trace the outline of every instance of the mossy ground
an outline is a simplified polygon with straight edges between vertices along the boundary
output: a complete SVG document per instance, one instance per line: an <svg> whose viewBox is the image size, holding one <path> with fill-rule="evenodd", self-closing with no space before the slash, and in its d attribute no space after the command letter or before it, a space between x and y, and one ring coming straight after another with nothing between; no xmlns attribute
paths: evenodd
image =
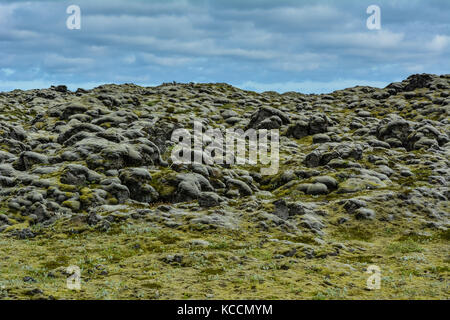
<svg viewBox="0 0 450 320"><path fill-rule="evenodd" d="M364 226L343 227L331 226L327 231L334 242L342 244L352 250L341 250L338 255L331 254L333 250L328 244L314 247L317 255L313 258L307 258L299 248L313 242L311 237L287 238L282 234L258 231L250 227L235 231L217 229L212 231L176 230L153 226L145 221L114 224L108 232L102 233L88 227L79 229L74 221L54 225L50 228L33 228L38 236L32 239L22 240L0 234L1 255L0 264L0 298L5 299L36 299L43 298L70 299L446 299L450 298L448 232L437 231L428 235L413 234L400 236L400 227L377 222ZM81 267L81 291L74 291L66 288L67 275L65 271L70 264ZM365 288L368 275L365 271L370 264L381 267L381 289L371 291ZM181 255L182 260L170 263L164 260L169 255ZM192 245L194 238L209 241L207 246ZM296 246L296 252L290 255L284 253L291 251ZM277 238L282 241L269 241ZM25 277L33 278L27 282Z"/></svg>
<svg viewBox="0 0 450 320"><path fill-rule="evenodd" d="M40 177L56 183L46 191L52 191L55 186L70 199L78 192L79 203L68 199L64 204L78 214L69 220L59 220L49 227L31 226L36 238L21 240L14 237L11 232L28 228L30 221L19 213L7 209L8 198L0 202L0 213L5 211L13 224L0 234L0 299L301 299L450 299L450 258L449 233L426 227L419 219L426 216L425 207L409 207L396 199L371 203L377 214L376 220L356 221L335 202L344 196L334 191L326 195L310 196L297 189L298 184L312 181L295 177L291 182L282 181L284 172L299 170L313 170L302 165L303 158L318 146L310 135L300 139L289 139L290 144L280 150L280 174L263 180L259 189L273 192L274 197L258 195L264 201L258 209L270 213L274 211L273 200L282 198L290 201L315 202L326 214L322 238L305 229L295 236L271 226L266 232L257 227L258 210L240 210L240 225L238 230L210 229L206 226L193 227L186 218L183 225L175 229L142 219L117 222L106 233L90 226L80 218L92 203L94 185L73 186L60 183L61 170ZM127 100L136 116L148 119L150 114L168 122L186 124L185 114L199 118L218 116L220 109L234 110L244 119L256 110L253 104L239 104L234 99L220 107L209 110L198 107L204 103L198 96L188 93L181 106L168 101L167 93L155 93L134 105L134 99ZM374 196L391 191L403 197L422 186L433 188L429 180L435 173L423 161L418 164L408 162L410 158L433 159L433 154L423 150L408 151L404 158L393 157L392 149L365 150L363 158L357 161L365 169L376 169L380 164L369 161L369 155L382 157L392 169L399 163L412 171L412 176L394 175L385 187L352 193L349 197ZM33 124L36 114L30 105L24 104L26 112L12 105L3 107L0 113L4 118L21 124L27 132L41 130L40 138L49 142L58 138L50 129L59 119L45 115L42 120ZM419 121L424 115L433 120L445 119L446 113L428 115L414 106L427 100L418 96L407 101L403 108L388 100L371 111L372 116L382 121L388 114L396 113L408 120ZM177 172L170 167L151 170L151 184L162 197L154 206L172 202ZM250 98L257 98L271 106L297 112L297 103L287 100L289 93L282 95L266 93L264 97L254 92L237 91ZM356 109L332 104L327 112L320 103L314 110L337 118L340 127L350 126ZM81 291L69 290L65 284L69 275L64 271L73 264L81 268ZM371 291L366 288L368 265L377 265L381 270L381 289ZM320 174L332 176L340 183L359 171L351 167L335 170L320 168ZM236 90L225 84L198 84L193 87L215 90L230 95ZM134 94L136 86L111 86L111 90L120 90ZM347 140L358 142L354 128L344 134ZM128 209L118 210L110 216L126 219ZM92 95L80 98L80 104L91 105ZM13 152L12 145L2 142L0 150ZM229 205L235 209L248 200L244 198ZM209 124L214 127L227 123L223 118ZM259 172L260 166L241 166L250 171ZM343 91L332 93L337 100L344 99ZM103 122L101 128L115 128L112 122ZM404 214L410 209L416 215L410 219ZM350 219L341 226L336 222L343 217ZM171 152L170 146L162 156L166 160ZM118 200L110 196L108 204L117 204ZM130 210L141 208L139 204L131 204ZM426 93L428 89L418 89L416 93ZM192 241L200 239L208 242L198 242L195 246ZM170 262L168 256L179 257ZM294 98L304 98L295 92ZM86 165L85 161L71 162ZM449 209L442 204L442 211ZM365 126L369 120L361 120Z"/></svg>

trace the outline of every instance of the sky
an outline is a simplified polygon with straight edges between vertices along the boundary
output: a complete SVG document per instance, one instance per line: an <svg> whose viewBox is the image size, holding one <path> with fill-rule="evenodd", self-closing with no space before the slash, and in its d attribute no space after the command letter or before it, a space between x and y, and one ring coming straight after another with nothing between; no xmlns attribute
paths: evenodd
<svg viewBox="0 0 450 320"><path fill-rule="evenodd" d="M72 90L79 88L89 89L105 83L134 83L145 86L159 85L164 82L225 82L241 88L260 92L272 90L280 92L325 93L358 85L383 87L394 81L400 81L415 73L450 74L450 1L446 0L303 0L130 0L12 1L0 0L0 91L19 89L47 88L53 85L65 84ZM371 4L380 7L381 28L373 31L367 27L367 9ZM66 10L72 4L80 7L80 29L69 29L66 22L71 15Z"/></svg>

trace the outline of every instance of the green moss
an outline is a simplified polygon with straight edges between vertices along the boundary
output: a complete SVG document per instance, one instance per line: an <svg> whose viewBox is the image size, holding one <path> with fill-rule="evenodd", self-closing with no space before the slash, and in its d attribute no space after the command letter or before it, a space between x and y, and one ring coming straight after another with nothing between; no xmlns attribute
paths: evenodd
<svg viewBox="0 0 450 320"><path fill-rule="evenodd" d="M407 242L412 241L418 243L426 243L433 240L435 238L431 235L423 234L414 232L412 233L404 234L398 238L398 241L403 242Z"/></svg>
<svg viewBox="0 0 450 320"><path fill-rule="evenodd" d="M53 259L55 260L51 260L43 262L42 262L41 266L46 269L48 270L52 270L57 268L60 267L68 267L69 265L70 258L68 256L62 255L57 257Z"/></svg>
<svg viewBox="0 0 450 320"><path fill-rule="evenodd" d="M423 250L422 246L421 248L418 243L410 239L407 239L409 240L398 242L394 242L389 244L386 249L386 253L391 254L400 253L404 254L407 253L418 252L422 252Z"/></svg>
<svg viewBox="0 0 450 320"><path fill-rule="evenodd" d="M346 227L348 226L339 226L335 232L332 234L335 236L342 239L349 240L355 240L370 241L373 237L374 236L373 229L367 226L360 224Z"/></svg>
<svg viewBox="0 0 450 320"><path fill-rule="evenodd" d="M203 269L201 272L202 275L210 276L211 275L220 275L224 273L225 273L224 269L220 268L205 268L207 269Z"/></svg>
<svg viewBox="0 0 450 320"><path fill-rule="evenodd" d="M115 205L119 204L118 198L117 200L115 197L110 197L107 199L107 203L110 205Z"/></svg>
<svg viewBox="0 0 450 320"><path fill-rule="evenodd" d="M282 234L275 237L280 240L286 240L298 243L311 244L315 244L317 243L314 238L316 238L314 236L309 234L295 235L290 236L288 235Z"/></svg>
<svg viewBox="0 0 450 320"><path fill-rule="evenodd" d="M230 110L236 109L236 106L233 104L225 104L220 108L225 109L232 109Z"/></svg>
<svg viewBox="0 0 450 320"><path fill-rule="evenodd" d="M10 225L12 226L8 226L4 231L5 234L10 233L12 231L24 229L29 227L29 223L28 221L24 221L26 222Z"/></svg>
<svg viewBox="0 0 450 320"><path fill-rule="evenodd" d="M170 169L165 169L156 172L152 172L152 179L150 185L157 191L160 196L160 199L164 201L172 199L176 191L176 177L177 173Z"/></svg>
<svg viewBox="0 0 450 320"><path fill-rule="evenodd" d="M177 243L181 239L175 235L174 235L167 233L163 233L159 235L158 235L157 239L163 243L164 244L173 244Z"/></svg>
<svg viewBox="0 0 450 320"><path fill-rule="evenodd" d="M350 262L367 263L372 263L376 260L374 255L356 255L349 257L346 259Z"/></svg>
<svg viewBox="0 0 450 320"><path fill-rule="evenodd" d="M450 241L450 229L446 229L445 231L441 231L438 235L439 238L443 240Z"/></svg>
<svg viewBox="0 0 450 320"><path fill-rule="evenodd" d="M81 206L84 208L86 208L90 206L93 202L95 199L95 197L93 193L92 194L92 190L86 187L85 187L80 190L81 195L79 198L80 203L81 201Z"/></svg>
<svg viewBox="0 0 450 320"><path fill-rule="evenodd" d="M443 274L447 273L448 275L450 272L450 266L448 265L444 265L446 266L437 266L429 267L427 270L433 273L438 274Z"/></svg>
<svg viewBox="0 0 450 320"><path fill-rule="evenodd" d="M150 289L161 289L163 287L160 283L154 282L146 282L141 285L143 288Z"/></svg>
<svg viewBox="0 0 450 320"><path fill-rule="evenodd" d="M73 185L69 185L60 183L58 184L58 188L60 191L67 192L75 192L77 191L77 187Z"/></svg>
<svg viewBox="0 0 450 320"><path fill-rule="evenodd" d="M410 170L413 174L412 176L399 178L396 182L400 185L404 186L417 187L424 186L428 185L428 178L433 174L432 170L431 170L427 168L414 168ZM418 152L417 150L414 152Z"/></svg>
<svg viewBox="0 0 450 320"><path fill-rule="evenodd" d="M156 100L150 101L145 104L148 106L153 106L160 102L162 100L158 99Z"/></svg>
<svg viewBox="0 0 450 320"><path fill-rule="evenodd" d="M62 203L62 206L72 209L74 211L79 211L81 207L79 201L71 200L67 200Z"/></svg>
<svg viewBox="0 0 450 320"><path fill-rule="evenodd" d="M69 219L59 219L50 226L29 225L27 218L2 206L2 212L20 222L6 231L30 227L37 237L30 239L18 239L7 232L0 233L0 244L5 262L1 268L0 298L30 299L28 284L22 281L24 276L31 276L38 281L31 285L42 290L41 298L76 299L203 299L212 293L215 299L401 299L441 299L448 296L449 257L445 250L450 232L427 229L430 233L412 233L404 234L405 230L418 230L424 222L396 214L401 210L415 210L397 196L411 192L416 186L429 185L428 179L433 173L426 166L408 164L409 157L397 159L385 150L366 151L363 159L357 161L365 168L375 169L376 165L368 161L368 154L383 156L391 167L397 164L407 165L414 177L397 179L397 175L390 176L394 184L375 190L362 190L349 195L333 193L314 197L297 190L297 185L311 180L294 178L293 183L282 181L282 173L291 170L318 170L327 175L337 174L336 178L360 174L358 170L324 167L309 169L302 164L305 155L319 145L312 145L312 135L298 140L285 137L299 146L281 151L279 175L266 177L258 188L272 191L276 198L284 198L289 201L315 202L315 211L323 211L324 233L319 237L300 226L301 216L288 219L301 230L285 230L287 224L273 225L267 230L260 230L258 211L273 212L272 197L259 197L255 200L258 209L244 207L250 198L239 199L221 207L207 210L187 208L190 204L179 204L186 215L170 215L171 219L182 222L182 226L169 228L165 225L168 214L152 213L140 219L114 221L107 232L88 225L84 214L78 214ZM292 93L285 94L245 92L223 84L194 84L194 88L221 92L230 100L242 93L251 98L260 99L265 104L296 111L296 105L288 101L288 97L300 98L304 95ZM190 228L189 218L213 212L222 213L220 209L237 216L240 224L239 230ZM143 104L130 111L142 117L145 110L170 121L184 123L186 110L177 106L163 105L158 96L140 98ZM348 197L373 196L370 206L377 212L377 219L370 221L357 221L334 201ZM162 196L161 202L172 202L177 186L175 179L178 172L169 168L153 171L151 184ZM78 200L81 204L80 212L92 206L94 185L78 186L57 185L72 202ZM82 271L82 290L78 292L65 289L66 276L63 270L69 265L78 265ZM369 263L382 267L382 290L373 291L364 290L368 276L364 269ZM393 112L412 119L418 116L410 104L400 111L381 101L389 107L370 110L373 115L382 118ZM337 111L322 111L333 116L340 125L347 125L356 110L338 106ZM203 107L189 108L190 102L199 103L203 97L189 94L189 98L183 102L192 114L205 115ZM124 90L126 100L137 91L144 91L140 87L129 85L123 87L106 85L106 90ZM218 109L233 109L240 113L256 111L259 106L249 105L240 109L232 102ZM10 119L25 118L10 106L2 111ZM395 199L379 204L376 195L392 191ZM102 161L88 165L100 173L105 171L109 163ZM163 259L169 255L182 255L182 263L169 264ZM129 214L139 208L152 208L155 204L128 204ZM58 183L61 172L40 176ZM258 173L263 166L234 166ZM208 240L209 246L193 245L191 239ZM409 154L425 158L425 150L414 150ZM344 216L351 218L341 226L335 221ZM88 105L94 95L86 94L81 98ZM393 213L396 219L384 221L380 220ZM117 198L108 198L109 204L118 204ZM332 94L340 99L344 97L342 91ZM124 217L122 209L111 216ZM224 180L220 175L209 180ZM171 156L169 147L163 156ZM36 123L35 129L41 128L42 123ZM50 125L59 120L50 118ZM51 194L56 191L50 187L47 191ZM211 125L223 125L222 120Z"/></svg>

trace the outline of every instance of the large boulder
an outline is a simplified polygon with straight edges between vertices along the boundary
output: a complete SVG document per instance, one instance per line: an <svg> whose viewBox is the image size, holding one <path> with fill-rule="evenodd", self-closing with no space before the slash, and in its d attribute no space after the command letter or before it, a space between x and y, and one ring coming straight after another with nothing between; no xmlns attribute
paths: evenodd
<svg viewBox="0 0 450 320"><path fill-rule="evenodd" d="M361 160L363 153L363 145L359 144L351 143L325 143L307 155L306 156L303 162L307 167L314 167L323 166L329 163L335 159L348 159Z"/></svg>
<svg viewBox="0 0 450 320"><path fill-rule="evenodd" d="M290 123L289 117L283 112L277 109L267 106L263 106L259 110L252 114L249 122L246 129L254 128L252 129L276 129L283 125Z"/></svg>
<svg viewBox="0 0 450 320"><path fill-rule="evenodd" d="M190 173L186 174L179 174L176 178L178 182L177 193L176 191L175 201L180 202L190 201L198 199L203 191L214 191L214 189L211 185L209 181L203 176L197 173Z"/></svg>
<svg viewBox="0 0 450 320"><path fill-rule="evenodd" d="M28 151L25 152L21 153L18 160L14 163L14 167L18 170L24 171L27 170L31 169L34 165L39 164L49 164L49 160L47 156L39 153Z"/></svg>
<svg viewBox="0 0 450 320"><path fill-rule="evenodd" d="M82 165L72 164L68 164L63 170L63 172L60 178L60 182L64 184L72 185L76 185L78 186L87 184L92 183L97 183L101 180L101 175L93 171Z"/></svg>
<svg viewBox="0 0 450 320"><path fill-rule="evenodd" d="M287 136L297 138L295 139L300 139L304 137L309 135L313 135L322 133L326 133L331 125L331 120L324 114L315 114L309 118L304 118L295 122L288 128L287 132Z"/></svg>
<svg viewBox="0 0 450 320"><path fill-rule="evenodd" d="M392 147L400 147L405 145L407 141L408 136L412 133L412 124L401 117L397 115L389 115L389 116L381 120L376 129L377 133L377 138L388 143Z"/></svg>
<svg viewBox="0 0 450 320"><path fill-rule="evenodd" d="M151 182L152 178L149 172L144 168L128 168L120 171L119 177L123 185L129 188L130 194L130 198L137 201L141 202L148 203L152 202L158 199L158 194L154 188L149 184Z"/></svg>

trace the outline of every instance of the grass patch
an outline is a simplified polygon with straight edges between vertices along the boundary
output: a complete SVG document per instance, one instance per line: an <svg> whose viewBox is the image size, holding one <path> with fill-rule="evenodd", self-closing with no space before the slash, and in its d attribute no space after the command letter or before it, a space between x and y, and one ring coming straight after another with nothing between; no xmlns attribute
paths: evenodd
<svg viewBox="0 0 450 320"><path fill-rule="evenodd" d="M411 239L407 239L409 240L398 242L394 242L388 245L386 249L386 253L390 254L401 253L403 254L408 253L419 252L423 252L423 249L418 243Z"/></svg>
<svg viewBox="0 0 450 320"><path fill-rule="evenodd" d="M351 227L344 226L340 226L337 231L335 231L334 235L339 238L346 240L356 240L369 241L373 238L374 234L373 233L370 229L365 226L359 225L355 225L357 226L349 226Z"/></svg>

